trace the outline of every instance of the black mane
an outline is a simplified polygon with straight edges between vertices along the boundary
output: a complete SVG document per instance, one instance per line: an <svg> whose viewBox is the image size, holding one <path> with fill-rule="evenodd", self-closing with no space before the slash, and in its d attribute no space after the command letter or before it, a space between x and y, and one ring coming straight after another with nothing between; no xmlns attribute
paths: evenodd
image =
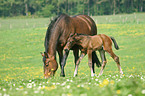
<svg viewBox="0 0 145 96"><path fill-rule="evenodd" d="M49 51L48 50L49 41L52 31L52 30L55 26L56 22L60 20L60 16L61 17L65 15L67 14L62 14L52 20L51 21L47 29L46 35L45 38L44 47L45 45L45 52Z"/></svg>
<svg viewBox="0 0 145 96"><path fill-rule="evenodd" d="M79 33L77 33L77 36L81 35L85 36L89 36L90 35Z"/></svg>

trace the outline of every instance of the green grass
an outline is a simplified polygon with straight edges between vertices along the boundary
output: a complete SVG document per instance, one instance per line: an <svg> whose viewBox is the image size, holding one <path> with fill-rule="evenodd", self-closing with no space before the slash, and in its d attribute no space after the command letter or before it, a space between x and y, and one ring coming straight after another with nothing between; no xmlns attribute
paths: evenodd
<svg viewBox="0 0 145 96"><path fill-rule="evenodd" d="M7 95L13 96L20 95L24 95L32 96L30 95L43 96L143 96L145 93L145 68L144 64L145 64L144 58L145 58L144 52L145 46L144 41L145 43L145 18L142 17L145 16L145 13L138 13L136 14L130 14L102 16L95 16L93 17L97 24L98 30L98 34L104 34L115 37L119 45L120 50L116 50L113 48L114 52L120 57L121 64L124 75L120 77L117 67L115 63L110 56L106 53L108 63L106 67L102 76L98 77L90 77L90 70L87 63L87 55L81 62L79 68L79 72L78 77L73 78L74 66L74 60L73 56L71 52L67 60L67 63L65 69L66 77L64 78L60 77L60 69L59 67L54 77L47 80L43 78L43 68L42 57L39 53L44 51L44 46L43 46L46 28L49 23L49 18L18 19L10 18L4 19L0 19L0 96ZM100 68L95 67L96 75L100 73ZM127 20L123 22L123 18L127 18ZM99 55L97 51L98 57Z"/></svg>

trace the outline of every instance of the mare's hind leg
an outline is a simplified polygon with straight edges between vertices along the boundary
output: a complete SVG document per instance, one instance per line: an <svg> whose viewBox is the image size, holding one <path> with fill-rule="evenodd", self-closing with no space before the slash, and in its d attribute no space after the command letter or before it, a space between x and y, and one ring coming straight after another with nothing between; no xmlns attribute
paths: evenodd
<svg viewBox="0 0 145 96"><path fill-rule="evenodd" d="M75 65L74 77L77 76L78 72L78 69L80 62L82 59L86 54L87 53L81 53L81 55L77 61Z"/></svg>
<svg viewBox="0 0 145 96"><path fill-rule="evenodd" d="M116 55L114 53L112 50L112 49L108 50L107 51L114 60L116 63L118 67L120 74L123 74L123 71L122 71L119 59L120 58Z"/></svg>
<svg viewBox="0 0 145 96"><path fill-rule="evenodd" d="M101 58L102 62L101 71L100 70L99 76L103 74L103 71L107 62L106 59L105 55L105 51L103 50L99 50L99 51Z"/></svg>

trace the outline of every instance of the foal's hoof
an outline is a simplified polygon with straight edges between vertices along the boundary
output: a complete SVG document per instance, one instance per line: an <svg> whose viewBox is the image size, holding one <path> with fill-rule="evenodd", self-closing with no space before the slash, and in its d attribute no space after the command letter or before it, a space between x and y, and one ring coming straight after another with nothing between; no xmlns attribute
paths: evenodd
<svg viewBox="0 0 145 96"><path fill-rule="evenodd" d="M75 74L74 77L77 77L79 75Z"/></svg>

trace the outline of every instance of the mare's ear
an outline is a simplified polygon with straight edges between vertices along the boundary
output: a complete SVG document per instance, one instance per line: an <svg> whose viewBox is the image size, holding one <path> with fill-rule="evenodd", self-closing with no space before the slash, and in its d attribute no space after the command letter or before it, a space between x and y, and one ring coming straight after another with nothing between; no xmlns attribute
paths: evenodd
<svg viewBox="0 0 145 96"><path fill-rule="evenodd" d="M43 57L45 55L41 52L40 52Z"/></svg>
<svg viewBox="0 0 145 96"><path fill-rule="evenodd" d="M44 51L44 55L47 59L48 58L48 54L45 52Z"/></svg>

